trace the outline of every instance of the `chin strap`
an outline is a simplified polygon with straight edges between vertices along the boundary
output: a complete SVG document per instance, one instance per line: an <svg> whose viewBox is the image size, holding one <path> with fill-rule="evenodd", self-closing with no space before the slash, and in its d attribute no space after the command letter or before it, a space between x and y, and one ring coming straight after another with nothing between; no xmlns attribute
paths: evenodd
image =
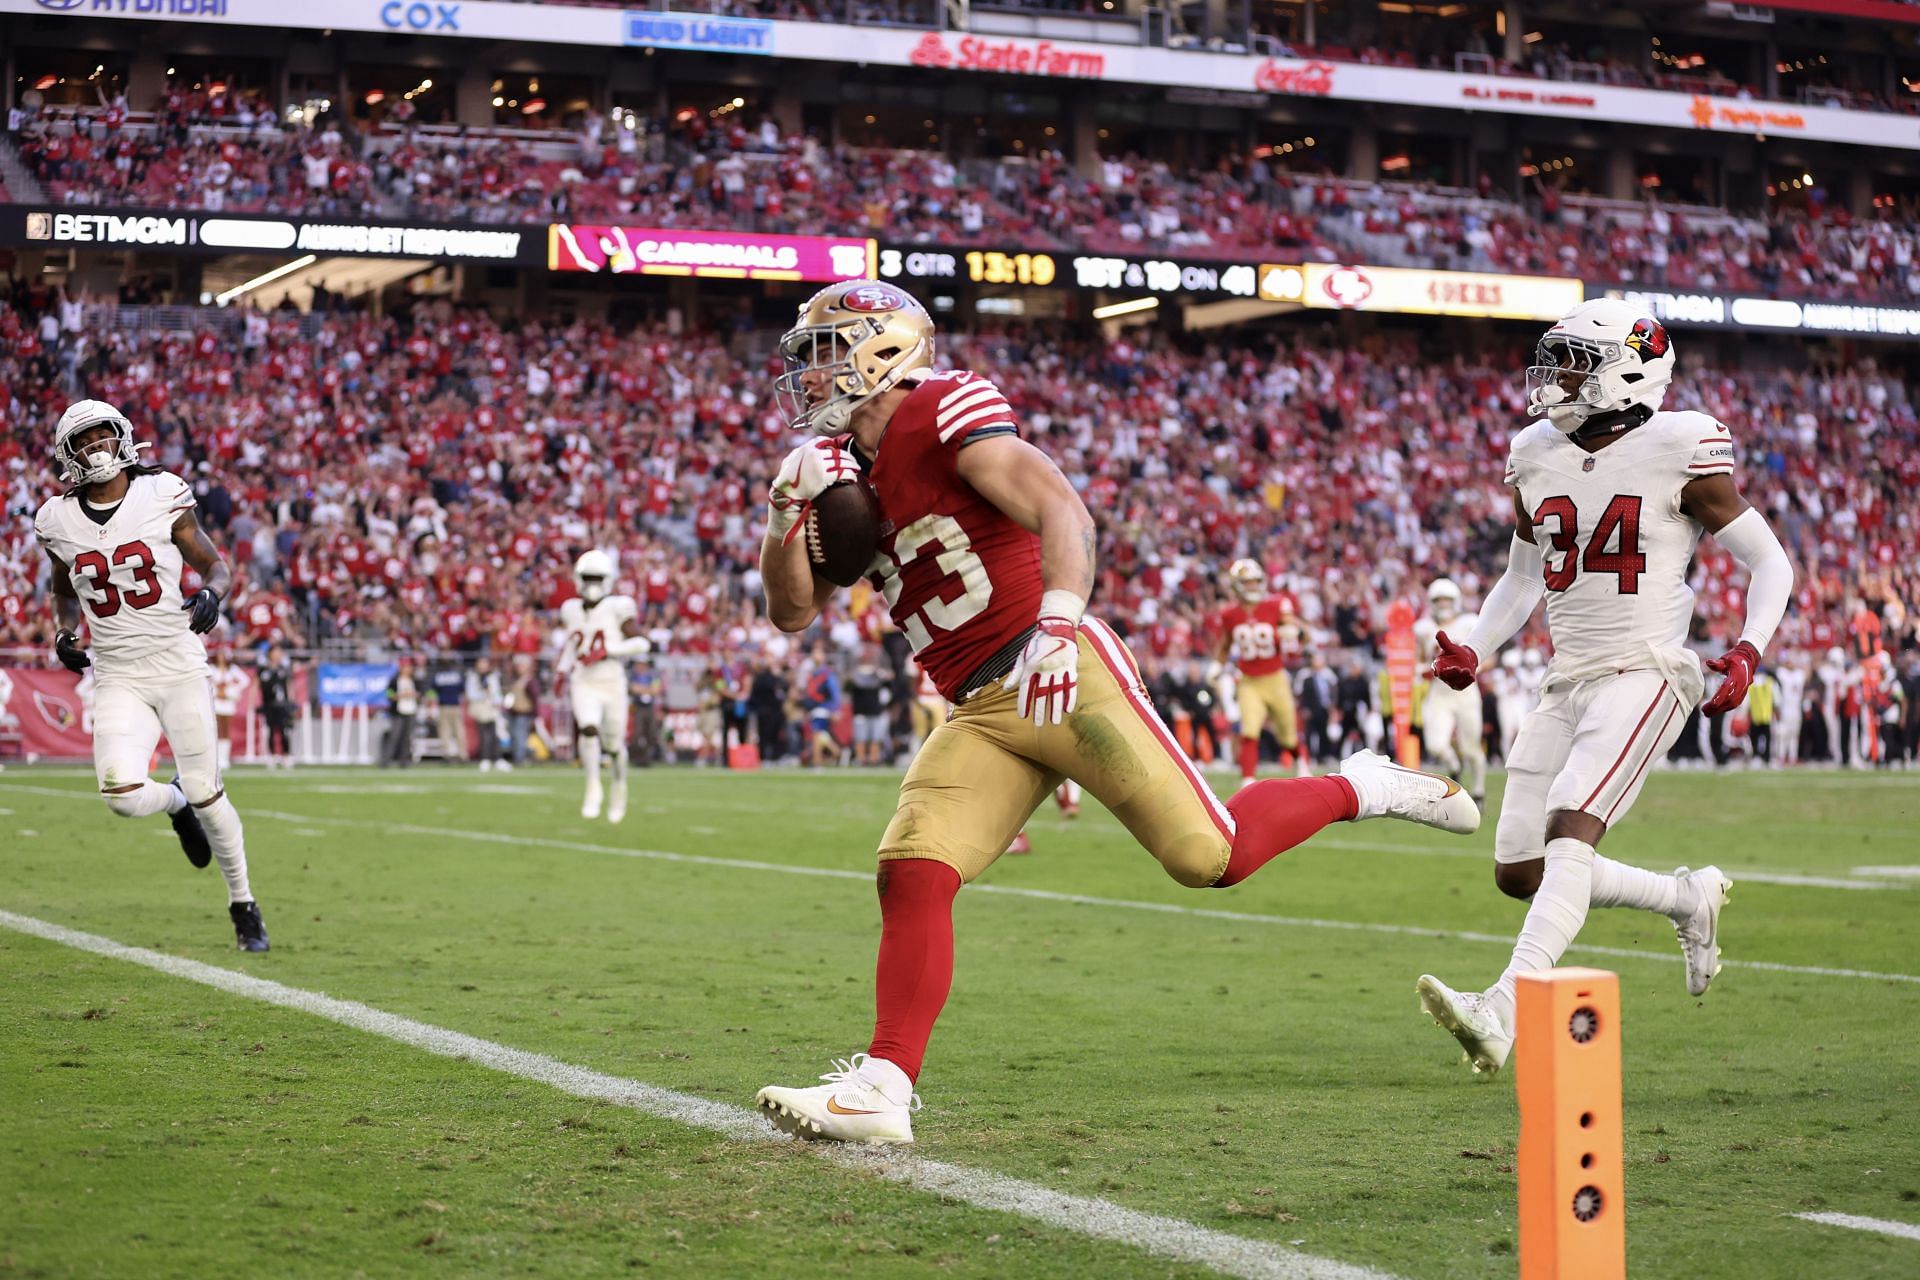
<svg viewBox="0 0 1920 1280"><path fill-rule="evenodd" d="M1636 405L1623 409L1590 416L1569 434L1571 438L1578 440L1590 440L1643 425L1653 414L1652 408L1645 405Z"/></svg>

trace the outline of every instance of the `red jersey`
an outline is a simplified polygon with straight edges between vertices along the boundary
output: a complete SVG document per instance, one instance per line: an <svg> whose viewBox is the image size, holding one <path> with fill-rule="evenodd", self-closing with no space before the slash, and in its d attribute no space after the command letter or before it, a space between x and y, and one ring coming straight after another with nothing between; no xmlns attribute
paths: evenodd
<svg viewBox="0 0 1920 1280"><path fill-rule="evenodd" d="M1254 604L1231 603L1222 610L1218 622L1219 629L1231 636L1235 661L1242 675L1249 677L1266 676L1285 669L1286 659L1282 639L1282 599L1271 596Z"/></svg>
<svg viewBox="0 0 1920 1280"><path fill-rule="evenodd" d="M957 371L927 375L891 418L879 453L866 473L882 511L882 535L870 581L884 595L894 625L905 634L917 659L946 699L957 700L972 675L1035 624L1042 593L1040 540L991 504L957 474L959 450L982 437L1019 433L1011 408L994 384L977 374Z"/></svg>

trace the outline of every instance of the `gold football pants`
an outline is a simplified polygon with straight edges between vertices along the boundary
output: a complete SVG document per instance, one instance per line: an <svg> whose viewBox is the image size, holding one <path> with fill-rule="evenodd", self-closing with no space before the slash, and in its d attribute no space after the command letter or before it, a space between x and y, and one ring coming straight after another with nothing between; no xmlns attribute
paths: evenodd
<svg viewBox="0 0 1920 1280"><path fill-rule="evenodd" d="M1039 804L1067 777L1105 804L1175 880L1190 887L1210 886L1224 873L1232 849L1233 819L1155 713L1130 652L1106 624L1088 617L1079 630L1078 704L1063 724L1042 726L1019 716L1017 692L993 686L958 705L922 746L902 784L898 807L879 848L879 859L931 859L952 866L966 882L974 879L999 857Z"/></svg>
<svg viewBox="0 0 1920 1280"><path fill-rule="evenodd" d="M1298 747L1297 715L1289 676L1285 669L1267 675L1241 678L1238 684L1237 697L1240 716L1240 735L1244 738L1257 739L1270 720L1276 738L1283 749L1291 751Z"/></svg>

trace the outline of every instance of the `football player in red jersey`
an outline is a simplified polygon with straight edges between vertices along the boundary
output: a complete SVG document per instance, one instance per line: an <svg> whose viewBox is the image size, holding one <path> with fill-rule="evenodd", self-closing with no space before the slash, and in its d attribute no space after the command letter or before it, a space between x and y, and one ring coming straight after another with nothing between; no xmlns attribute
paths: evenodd
<svg viewBox="0 0 1920 1280"><path fill-rule="evenodd" d="M1270 723L1281 748L1283 766L1290 764L1298 747L1298 721L1283 640L1285 629L1296 626L1290 599L1268 595L1266 569L1253 559L1240 559L1229 567L1226 580L1235 600L1223 608L1215 622L1219 634L1209 678L1216 678L1230 651L1238 672L1237 697L1239 714L1241 787L1256 782L1261 731Z"/></svg>
<svg viewBox="0 0 1920 1280"><path fill-rule="evenodd" d="M1334 821L1390 815L1465 834L1478 828L1478 809L1456 785L1362 752L1344 762L1342 776L1264 781L1221 803L1154 713L1132 655L1114 631L1085 611L1094 580L1095 528L1080 497L1048 456L1021 438L1011 407L992 382L966 371L933 371L933 323L921 304L891 284L857 279L830 286L809 300L781 344L786 370L777 385L801 428L819 436L791 452L773 483L761 562L770 620L787 633L810 626L836 588L812 574L803 538L794 537L809 503L831 484L863 476L877 496L883 520L871 577L922 666L955 710L928 738L904 778L897 809L878 849L882 928L876 981L876 1022L871 1044L810 1088L764 1087L756 1101L777 1127L805 1138L909 1143L916 1082L931 1030L948 994L953 968L952 902L959 889L999 858L1039 802L1069 777L1106 805L1177 881L1190 887L1229 886Z"/></svg>

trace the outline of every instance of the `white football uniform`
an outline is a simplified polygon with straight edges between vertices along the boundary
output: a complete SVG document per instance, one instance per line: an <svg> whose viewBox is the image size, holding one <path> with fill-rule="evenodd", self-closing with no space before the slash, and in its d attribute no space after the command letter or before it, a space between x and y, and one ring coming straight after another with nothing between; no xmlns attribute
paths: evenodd
<svg viewBox="0 0 1920 1280"><path fill-rule="evenodd" d="M1423 747L1428 757L1440 763L1447 772L1457 771L1465 761L1475 771L1476 784L1484 775L1484 734L1482 692L1478 684L1458 691L1437 680L1430 680L1421 702ZM1443 624L1428 615L1417 620L1414 628L1423 670L1435 658L1438 631L1447 630L1450 639L1463 642L1471 634L1478 620L1474 612L1463 612ZM1494 655L1480 655L1483 664Z"/></svg>
<svg viewBox="0 0 1920 1280"><path fill-rule="evenodd" d="M1653 763L1669 749L1705 689L1699 657L1685 646L1695 601L1686 572L1703 528L1680 511L1681 489L1696 478L1733 473L1734 447L1728 428L1703 412L1660 412L1598 453L1589 454L1548 422L1538 422L1514 438L1505 480L1518 490L1543 556L1549 626L1555 650L1537 707L1526 717L1510 753L1508 785L1496 837L1496 857L1515 862L1541 856L1547 814L1557 810L1582 811L1611 825L1628 811Z"/></svg>
<svg viewBox="0 0 1920 1280"><path fill-rule="evenodd" d="M237 713L239 704L252 682L252 676L245 668L230 665L224 670L210 669L209 675L215 712L217 716L233 716Z"/></svg>
<svg viewBox="0 0 1920 1280"><path fill-rule="evenodd" d="M173 524L196 503L189 486L179 477L163 472L133 475L126 494L103 524L89 516L78 493L49 499L36 514L35 531L40 543L66 564L90 632L94 675L93 745L96 773L103 791L143 781L162 734L168 742L188 798L198 805L221 790L215 743L217 738L204 644L189 628L180 586L184 560L173 540Z"/></svg>
<svg viewBox="0 0 1920 1280"><path fill-rule="evenodd" d="M575 725L598 727L604 743L625 743L630 712L626 660L609 656L609 650L622 639L624 623L637 617L637 605L629 595L607 595L590 607L577 597L563 602L560 611L562 635L560 662L569 675L569 697Z"/></svg>

